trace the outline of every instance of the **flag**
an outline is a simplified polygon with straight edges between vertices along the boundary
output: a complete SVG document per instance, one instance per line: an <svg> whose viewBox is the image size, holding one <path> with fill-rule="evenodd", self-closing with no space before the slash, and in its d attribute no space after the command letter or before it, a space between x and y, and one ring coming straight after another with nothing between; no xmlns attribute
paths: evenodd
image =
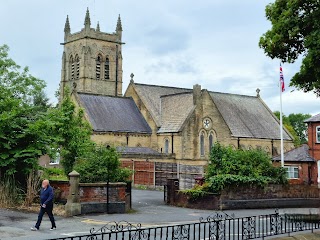
<svg viewBox="0 0 320 240"><path fill-rule="evenodd" d="M283 72L282 67L280 62L280 81L281 91L284 92L285 90L285 86Z"/></svg>

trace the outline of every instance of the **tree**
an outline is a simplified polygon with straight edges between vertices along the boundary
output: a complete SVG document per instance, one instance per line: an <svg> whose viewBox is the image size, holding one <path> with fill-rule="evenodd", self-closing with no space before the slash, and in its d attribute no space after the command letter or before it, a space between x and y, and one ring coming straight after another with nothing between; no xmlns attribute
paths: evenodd
<svg viewBox="0 0 320 240"><path fill-rule="evenodd" d="M51 143L51 138L47 126L50 121L46 114L46 110L47 104L41 106L42 111L39 111L40 106L38 103L43 102L47 102L46 98L43 92L45 85L44 81L30 75L27 67L23 69L8 57L9 46L4 45L0 47L0 180L6 175L10 175L22 182L30 171L38 167L38 158L47 152L47 148Z"/></svg>
<svg viewBox="0 0 320 240"><path fill-rule="evenodd" d="M108 147L102 146L96 146L82 158L78 159L75 166L75 170L80 174L80 178L81 182L87 182L91 183L96 182L105 182L109 181L112 182L116 182L127 181L132 172L129 169L121 168L120 165L119 155L115 148Z"/></svg>
<svg viewBox="0 0 320 240"><path fill-rule="evenodd" d="M307 142L307 125L303 121L311 117L311 115L309 114L302 114L300 113L296 114L292 113L288 115L290 116L283 115L283 123L286 128L291 134L294 138L294 142L295 146L298 146ZM279 120L280 118L280 113L281 112L278 111L274 112L274 113Z"/></svg>
<svg viewBox="0 0 320 240"><path fill-rule="evenodd" d="M61 154L61 163L64 168L65 174L68 175L73 169L76 160L86 155L87 152L92 150L94 145L90 138L92 130L89 124L84 118L84 113L82 109L77 110L75 105L71 99L69 90L66 88L64 97L60 106L59 107L55 116L56 120L58 123L55 130L55 135L57 135L59 139L55 148L60 148Z"/></svg>
<svg viewBox="0 0 320 240"><path fill-rule="evenodd" d="M274 0L276 1L266 6L266 17L272 23L272 28L262 35L259 42L259 46L263 49L267 56L273 59L277 58L284 62L293 63L303 54L303 58L299 73L295 74L291 80L291 86L294 86L306 92L312 91L320 97L320 23L319 19L320 15L320 5L319 1L309 0L300 1L296 0Z"/></svg>

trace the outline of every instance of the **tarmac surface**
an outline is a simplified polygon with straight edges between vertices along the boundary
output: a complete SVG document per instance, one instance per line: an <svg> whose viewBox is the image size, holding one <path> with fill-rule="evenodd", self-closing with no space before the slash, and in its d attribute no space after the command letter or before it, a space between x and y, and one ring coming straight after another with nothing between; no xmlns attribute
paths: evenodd
<svg viewBox="0 0 320 240"><path fill-rule="evenodd" d="M91 228L99 229L105 224L112 221L126 221L133 224L141 223L143 227L157 226L173 224L180 224L194 222L198 222L200 217L206 218L207 216L212 215L215 211L180 208L165 205L163 199L163 192L159 191L139 190L133 190L133 209L132 213L122 214L95 214L78 216L67 218L56 216L57 230L53 231L49 230L51 226L47 215L44 216L42 224L39 231L34 232L30 231L30 227L34 226L37 217L37 213L27 213L3 209L0 209L0 240L12 239L35 240L39 240L88 234ZM247 210L225 211L228 215L235 214L235 217L243 217L274 213L274 209ZM320 239L319 234L312 234L307 232L303 235L294 235L300 238L274 238L277 239ZM294 208L282 211L288 211L295 212Z"/></svg>

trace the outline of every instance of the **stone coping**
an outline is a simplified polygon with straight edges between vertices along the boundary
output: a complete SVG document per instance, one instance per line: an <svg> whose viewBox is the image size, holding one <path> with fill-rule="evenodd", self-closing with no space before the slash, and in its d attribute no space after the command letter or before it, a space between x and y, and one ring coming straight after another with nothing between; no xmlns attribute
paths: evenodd
<svg viewBox="0 0 320 240"><path fill-rule="evenodd" d="M105 182L99 182L101 183L97 182L99 183L79 183L79 186L82 187L105 187L109 184ZM109 186L112 187L117 187L126 186L127 184L123 182L111 183L110 181Z"/></svg>

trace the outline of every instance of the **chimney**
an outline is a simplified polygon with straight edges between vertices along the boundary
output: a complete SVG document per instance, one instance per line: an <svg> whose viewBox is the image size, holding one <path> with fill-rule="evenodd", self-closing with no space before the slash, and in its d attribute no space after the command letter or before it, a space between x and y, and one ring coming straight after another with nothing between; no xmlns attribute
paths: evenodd
<svg viewBox="0 0 320 240"><path fill-rule="evenodd" d="M193 86L193 101L194 105L197 105L200 99L201 95L201 85L197 84Z"/></svg>

